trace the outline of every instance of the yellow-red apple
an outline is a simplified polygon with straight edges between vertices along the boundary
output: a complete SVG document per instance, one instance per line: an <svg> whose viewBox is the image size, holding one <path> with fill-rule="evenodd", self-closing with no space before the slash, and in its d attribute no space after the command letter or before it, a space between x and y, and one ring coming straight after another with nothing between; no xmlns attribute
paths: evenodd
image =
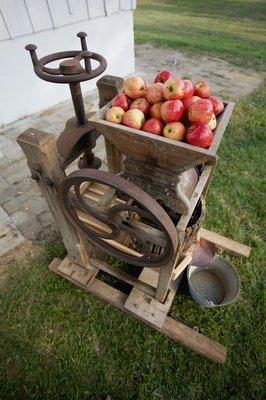
<svg viewBox="0 0 266 400"><path fill-rule="evenodd" d="M205 99L205 98L209 98L211 95L211 91L209 86L207 82L203 81L200 81L196 83L194 87L194 94L199 97Z"/></svg>
<svg viewBox="0 0 266 400"><path fill-rule="evenodd" d="M213 141L214 137L214 135L211 129L205 124L198 124L190 127L187 134L186 139L187 142L191 144L199 147L208 148L210 147Z"/></svg>
<svg viewBox="0 0 266 400"><path fill-rule="evenodd" d="M184 107L182 102L179 100L171 100L164 102L161 107L161 116L164 121L168 123L169 122L175 122L180 120L182 116L184 111Z"/></svg>
<svg viewBox="0 0 266 400"><path fill-rule="evenodd" d="M173 77L173 76L172 72L171 72L167 70L163 70L159 72L156 76L154 80L154 83L161 82L161 83L165 83L168 79Z"/></svg>
<svg viewBox="0 0 266 400"><path fill-rule="evenodd" d="M156 118L159 119L163 118L161 116L161 107L163 103L164 102L158 102L154 104L150 107L150 114L152 118Z"/></svg>
<svg viewBox="0 0 266 400"><path fill-rule="evenodd" d="M133 100L133 101L130 106L130 109L137 109L141 110L146 116L148 114L150 109L150 105L148 101L144 98L140 98Z"/></svg>
<svg viewBox="0 0 266 400"><path fill-rule="evenodd" d="M181 141L184 139L185 135L185 126L180 122L170 122L164 127L163 134L166 138L175 140L180 141Z"/></svg>
<svg viewBox="0 0 266 400"><path fill-rule="evenodd" d="M136 129L141 129L144 123L145 119L144 113L141 110L137 109L130 109L124 114L123 119L123 124L126 126Z"/></svg>
<svg viewBox="0 0 266 400"><path fill-rule="evenodd" d="M209 124L207 124L212 131L215 130L215 129L217 125L217 121L215 115L216 114L212 114L211 120L207 123Z"/></svg>
<svg viewBox="0 0 266 400"><path fill-rule="evenodd" d="M194 96L188 99L184 99L182 100L185 110L187 110L189 106L191 106L196 100L200 100L200 97L196 96Z"/></svg>
<svg viewBox="0 0 266 400"><path fill-rule="evenodd" d="M115 107L115 106L120 107L125 111L127 111L129 109L130 105L130 101L126 94L124 93L120 93L122 94L118 94L112 101L112 106Z"/></svg>
<svg viewBox="0 0 266 400"><path fill-rule="evenodd" d="M210 101L206 99L202 99L195 101L188 109L188 118L191 123L194 124L200 123L201 124L206 124L211 120L213 113L213 107L211 101Z"/></svg>
<svg viewBox="0 0 266 400"><path fill-rule="evenodd" d="M185 91L185 85L183 81L179 78L178 77L174 77L167 80L164 85L163 92L164 98L167 100L179 100L183 98Z"/></svg>
<svg viewBox="0 0 266 400"><path fill-rule="evenodd" d="M182 100L187 100L191 98L192 98L192 97L194 93L194 87L191 81L189 80L183 80L183 82L185 85L185 89L184 94Z"/></svg>
<svg viewBox="0 0 266 400"><path fill-rule="evenodd" d="M162 135L164 127L164 125L163 121L156 118L152 118L145 121L142 130L157 135Z"/></svg>
<svg viewBox="0 0 266 400"><path fill-rule="evenodd" d="M152 104L163 101L164 99L163 90L164 86L163 83L158 82L148 86L147 91L146 97L148 101Z"/></svg>
<svg viewBox="0 0 266 400"><path fill-rule="evenodd" d="M111 108L107 110L105 117L106 120L110 122L119 124L122 122L125 111L120 107L114 106L116 107L111 107Z"/></svg>
<svg viewBox="0 0 266 400"><path fill-rule="evenodd" d="M133 99L136 99L142 97L143 93L145 93L146 86L146 82L142 79L139 77L135 76L131 76L125 80L123 87L124 93L128 96Z"/></svg>
<svg viewBox="0 0 266 400"><path fill-rule="evenodd" d="M222 101L222 100L215 96L211 96L207 99L210 100L212 102L214 113L215 115L219 115L224 109L224 105Z"/></svg>

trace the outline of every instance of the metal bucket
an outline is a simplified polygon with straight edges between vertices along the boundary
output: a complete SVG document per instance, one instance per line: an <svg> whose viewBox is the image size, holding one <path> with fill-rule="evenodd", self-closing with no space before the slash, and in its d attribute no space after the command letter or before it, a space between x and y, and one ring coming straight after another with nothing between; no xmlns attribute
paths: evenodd
<svg viewBox="0 0 266 400"><path fill-rule="evenodd" d="M193 299L200 305L211 308L221 306L225 306L235 302L239 295L240 289L240 279L238 274L232 265L227 260L220 256L215 256L212 266L200 267L192 265L188 267L187 276L190 294Z"/></svg>

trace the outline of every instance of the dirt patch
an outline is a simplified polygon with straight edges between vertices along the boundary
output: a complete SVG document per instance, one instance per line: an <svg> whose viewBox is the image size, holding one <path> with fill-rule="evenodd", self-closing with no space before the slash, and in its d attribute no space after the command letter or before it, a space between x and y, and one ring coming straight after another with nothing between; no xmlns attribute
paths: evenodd
<svg viewBox="0 0 266 400"><path fill-rule="evenodd" d="M249 69L240 68L226 61L211 56L201 55L185 55L175 50L162 47L155 47L151 44L135 45L136 67L136 73L149 81L152 79L156 72L163 69L168 69L174 72L176 75L190 79L195 83L201 79L208 81L210 84L214 94L220 95L225 100L236 100L250 94L262 84L263 80L263 74Z"/></svg>
<svg viewBox="0 0 266 400"><path fill-rule="evenodd" d="M43 249L38 245L37 245L30 241L24 241L23 243L0 258L0 289L4 288L4 283L7 269L12 262L18 262L21 264L26 265L26 261L28 261L29 257L35 257L39 255L43 254Z"/></svg>

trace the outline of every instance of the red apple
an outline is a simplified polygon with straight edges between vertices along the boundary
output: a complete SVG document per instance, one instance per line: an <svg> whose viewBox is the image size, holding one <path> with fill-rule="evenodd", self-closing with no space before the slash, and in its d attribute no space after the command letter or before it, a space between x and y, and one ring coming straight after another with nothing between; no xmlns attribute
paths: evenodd
<svg viewBox="0 0 266 400"><path fill-rule="evenodd" d="M209 100L205 99L201 99L196 101L188 108L188 118L191 123L194 124L200 123L201 124L206 124L211 120L213 112L213 108L212 104Z"/></svg>
<svg viewBox="0 0 266 400"><path fill-rule="evenodd" d="M181 141L184 139L185 135L185 126L180 122L169 122L165 127L163 131L163 135L167 138L179 141Z"/></svg>
<svg viewBox="0 0 266 400"><path fill-rule="evenodd" d="M123 94L119 94L112 100L112 104L113 108L115 106L121 107L124 111L127 111L129 109L130 103L129 99L126 94L122 93Z"/></svg>
<svg viewBox="0 0 266 400"><path fill-rule="evenodd" d="M191 81L189 80L183 80L183 82L185 85L185 89L184 94L182 100L187 100L191 98L192 98L192 97L194 93L194 87Z"/></svg>
<svg viewBox="0 0 266 400"><path fill-rule="evenodd" d="M150 107L150 114L152 118L156 118L159 119L163 118L161 116L161 107L163 103L164 102L158 102L154 104Z"/></svg>
<svg viewBox="0 0 266 400"><path fill-rule="evenodd" d="M182 100L185 110L187 110L189 106L191 106L196 100L200 100L200 97L196 96L194 96L188 99L184 99Z"/></svg>
<svg viewBox="0 0 266 400"><path fill-rule="evenodd" d="M211 91L209 86L207 82L203 81L200 81L196 83L194 89L195 89L194 94L198 96L203 99L208 98L211 96Z"/></svg>
<svg viewBox="0 0 266 400"><path fill-rule="evenodd" d="M146 97L148 101L152 104L159 102L164 100L163 91L164 86L163 83L158 82L148 86L147 91Z"/></svg>
<svg viewBox="0 0 266 400"><path fill-rule="evenodd" d="M126 126L136 129L141 129L144 123L145 119L144 113L141 110L137 109L130 109L124 114L123 119L123 124Z"/></svg>
<svg viewBox="0 0 266 400"><path fill-rule="evenodd" d="M164 85L163 92L164 98L167 100L177 100L182 99L185 93L185 85L183 81L179 78L178 77L174 77L167 80Z"/></svg>
<svg viewBox="0 0 266 400"><path fill-rule="evenodd" d="M190 127L187 134L186 139L188 143L199 147L208 148L210 147L213 141L214 137L214 135L210 128L205 124L198 124Z"/></svg>
<svg viewBox="0 0 266 400"><path fill-rule="evenodd" d="M125 113L125 111L120 107L111 107L111 108L107 110L105 117L106 120L110 122L120 124L122 121L123 117Z"/></svg>
<svg viewBox="0 0 266 400"><path fill-rule="evenodd" d="M184 107L182 102L179 100L170 100L165 102L164 102L161 107L161 113L162 119L166 122L175 122L180 120L182 116L184 111Z"/></svg>
<svg viewBox="0 0 266 400"><path fill-rule="evenodd" d="M142 129L144 131L152 133L156 135L162 135L163 131L164 125L163 121L156 118L150 118L152 119L148 119L144 124Z"/></svg>
<svg viewBox="0 0 266 400"><path fill-rule="evenodd" d="M126 79L123 86L124 93L128 96L133 99L136 99L142 97L143 92L145 92L146 86L146 82L142 79L141 78L136 76L133 76Z"/></svg>
<svg viewBox="0 0 266 400"><path fill-rule="evenodd" d="M212 102L214 113L215 115L219 115L224 109L224 105L222 101L222 100L215 96L211 96L207 99L210 100Z"/></svg>
<svg viewBox="0 0 266 400"><path fill-rule="evenodd" d="M164 83L170 78L174 77L173 76L172 72L171 72L167 70L163 70L159 72L156 76L154 82L155 83L159 82Z"/></svg>
<svg viewBox="0 0 266 400"><path fill-rule="evenodd" d="M212 114L212 118L211 119L208 123L209 124L207 124L212 131L215 130L215 129L217 125L217 121L215 115L216 114Z"/></svg>
<svg viewBox="0 0 266 400"><path fill-rule="evenodd" d="M150 105L148 101L146 99L142 98L138 98L133 101L130 106L130 109L137 109L141 110L146 116L148 114L150 109Z"/></svg>

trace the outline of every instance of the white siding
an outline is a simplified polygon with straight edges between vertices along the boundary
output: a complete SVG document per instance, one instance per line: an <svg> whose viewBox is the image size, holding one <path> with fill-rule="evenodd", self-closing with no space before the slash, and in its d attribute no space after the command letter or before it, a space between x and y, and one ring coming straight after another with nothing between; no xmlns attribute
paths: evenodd
<svg viewBox="0 0 266 400"><path fill-rule="evenodd" d="M48 29L54 28L53 23L52 16L47 5L47 0L38 0L38 7L36 7L36 0L25 0L25 3L27 7L30 17L34 31L35 32L42 31Z"/></svg>
<svg viewBox="0 0 266 400"><path fill-rule="evenodd" d="M3 40L9 39L10 37L9 32L8 32L3 16L1 11L0 14L0 41Z"/></svg>
<svg viewBox="0 0 266 400"><path fill-rule="evenodd" d="M87 9L86 0L48 0L48 2L51 12L55 27L59 27L83 20L88 19L88 14Z"/></svg>
<svg viewBox="0 0 266 400"><path fill-rule="evenodd" d="M120 6L122 11L127 11L132 9L132 0L120 0Z"/></svg>
<svg viewBox="0 0 266 400"><path fill-rule="evenodd" d="M68 85L53 84L43 81L34 74L30 55L24 48L27 43L34 43L38 46L37 53L39 57L55 52L80 48L80 41L76 35L80 30L88 33L88 48L92 51L102 54L106 59L108 64L105 74L123 76L134 72L134 46L133 23L133 11L112 14L98 18L78 22L54 29L50 29L17 38L13 40L0 40L0 61L1 65L0 94L0 126L7 124L17 119L55 105L59 102L71 98ZM96 87L96 79L81 83L83 93Z"/></svg>
<svg viewBox="0 0 266 400"><path fill-rule="evenodd" d="M136 0L0 0L0 40L13 39L17 37L24 36L33 33L61 27L81 21L110 15L126 11L130 11L136 8Z"/></svg>
<svg viewBox="0 0 266 400"><path fill-rule="evenodd" d="M106 15L105 2L104 0L100 0L96 1L92 0L87 0L88 7L89 13L89 18L91 19L104 16Z"/></svg>
<svg viewBox="0 0 266 400"><path fill-rule="evenodd" d="M106 9L107 15L116 13L120 11L120 4L119 0L105 0L106 5Z"/></svg>
<svg viewBox="0 0 266 400"><path fill-rule="evenodd" d="M33 29L25 3L23 0L0 0L1 7L1 11L11 37L12 38L28 34L33 33Z"/></svg>

